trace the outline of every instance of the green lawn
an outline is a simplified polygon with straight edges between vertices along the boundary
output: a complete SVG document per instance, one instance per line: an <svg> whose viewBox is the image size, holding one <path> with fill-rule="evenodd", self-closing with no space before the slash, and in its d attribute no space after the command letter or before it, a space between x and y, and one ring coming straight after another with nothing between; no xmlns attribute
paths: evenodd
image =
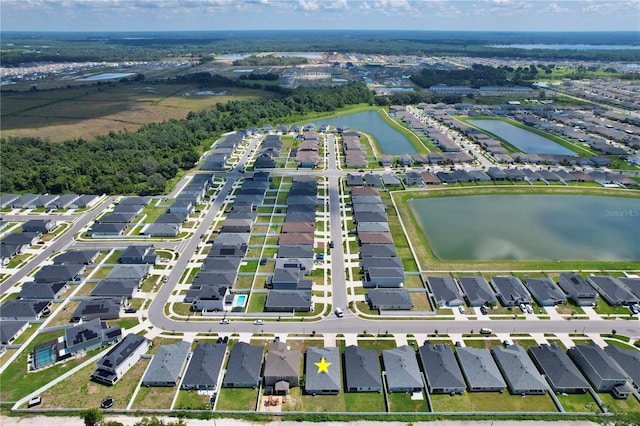
<svg viewBox="0 0 640 426"><path fill-rule="evenodd" d="M507 392L502 393L496 392L466 392L462 395L451 396L447 394L430 395L434 410L437 412L454 412L458 411L471 412L478 411L537 412L556 412L558 411L549 395L528 395L524 397L520 396L511 395Z"/></svg>
<svg viewBox="0 0 640 426"><path fill-rule="evenodd" d="M109 395L115 399L114 409L124 409L128 404L150 360L141 358L114 386L107 386L90 381L90 376L97 366L92 363L86 366L75 374L42 393L42 408L98 408L102 400Z"/></svg>
<svg viewBox="0 0 640 426"><path fill-rule="evenodd" d="M225 388L223 387L219 393L216 405L216 409L221 410L255 411L259 390L252 388Z"/></svg>
<svg viewBox="0 0 640 426"><path fill-rule="evenodd" d="M389 403L389 411L394 412L428 412L428 407L426 397L423 392L423 400L411 400L411 394L403 393L392 393L387 396Z"/></svg>
<svg viewBox="0 0 640 426"><path fill-rule="evenodd" d="M300 387L290 388L290 392L286 399L286 402L283 406L283 411L294 411L317 412L342 412L347 411L344 395L341 393L337 395L319 395L315 396L303 394L303 391Z"/></svg>
<svg viewBox="0 0 640 426"><path fill-rule="evenodd" d="M583 394L567 394L566 396L561 394L557 395L557 397L564 409L569 412L581 412L602 413L599 407L589 392Z"/></svg>
<svg viewBox="0 0 640 426"><path fill-rule="evenodd" d="M380 353L384 350L389 349L393 349L397 347L395 340L391 339L392 340L385 340L378 339L374 340L358 340L358 347L366 349L374 349ZM369 332L373 332L373 330L369 330Z"/></svg>
<svg viewBox="0 0 640 426"><path fill-rule="evenodd" d="M613 397L610 393L598 393L598 395L609 412L619 413L640 412L640 403L632 395L627 399L617 399Z"/></svg>
<svg viewBox="0 0 640 426"><path fill-rule="evenodd" d="M344 393L344 398L346 406L346 411L353 412L382 412L386 411L385 406L384 396L382 393L372 392L351 392L347 393Z"/></svg>
<svg viewBox="0 0 640 426"><path fill-rule="evenodd" d="M174 397L178 387L153 387L141 386L133 403L132 408L137 409L170 409Z"/></svg>
<svg viewBox="0 0 640 426"><path fill-rule="evenodd" d="M206 409L210 407L209 402L209 395L199 395L196 390L179 390L178 396L175 404L174 409L179 410L197 410Z"/></svg>
<svg viewBox="0 0 640 426"><path fill-rule="evenodd" d="M249 312L263 312L266 301L267 295L266 293L259 293L253 292L250 294L249 301L246 311Z"/></svg>

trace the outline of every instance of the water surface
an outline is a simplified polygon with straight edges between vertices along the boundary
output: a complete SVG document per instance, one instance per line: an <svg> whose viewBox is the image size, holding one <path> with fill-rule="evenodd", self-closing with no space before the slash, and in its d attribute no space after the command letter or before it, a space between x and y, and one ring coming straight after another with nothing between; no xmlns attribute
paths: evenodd
<svg viewBox="0 0 640 426"><path fill-rule="evenodd" d="M567 195L501 195L419 198L409 200L409 206L437 256L445 260L597 260L603 261L640 260L640 199L605 196Z"/></svg>
<svg viewBox="0 0 640 426"><path fill-rule="evenodd" d="M494 134L526 153L566 155L573 156L578 156L575 152L544 137L501 120L473 119L471 120L465 120L469 123Z"/></svg>

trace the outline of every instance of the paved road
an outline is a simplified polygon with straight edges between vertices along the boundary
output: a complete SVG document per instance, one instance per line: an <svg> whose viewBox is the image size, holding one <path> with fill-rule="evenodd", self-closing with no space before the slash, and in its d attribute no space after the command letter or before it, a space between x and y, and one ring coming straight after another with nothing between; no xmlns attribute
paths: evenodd
<svg viewBox="0 0 640 426"><path fill-rule="evenodd" d="M74 242L74 235L78 232L106 209L117 197L112 196L107 198L96 208L88 213L72 217L73 224L71 229L66 231L63 235L52 243L48 245L35 257L28 261L26 265L21 268L0 285L0 293L4 293L11 287L21 280L36 267L56 252L62 251ZM24 215L18 219L24 221ZM5 216L9 219L15 216ZM54 217L48 216L51 220ZM57 216L55 220L60 220Z"/></svg>
<svg viewBox="0 0 640 426"><path fill-rule="evenodd" d="M614 328L618 333L630 336L640 336L640 322L624 320L539 320L535 321L517 320L484 320L464 321L421 319L382 319L372 320L359 318L345 309L345 317L341 318L331 315L319 321L289 320L278 322L266 322L258 328L261 333L308 333L312 331L319 333L361 333L365 331L369 333L432 333L436 330L440 333L463 333L478 332L480 328L487 327L498 333L529 333L550 332L565 333L582 332L609 333ZM158 328L179 332L254 332L258 331L251 321L231 320L231 324L219 324L218 320L204 321L178 321L165 317L164 307L181 274L194 252L199 242L198 238L192 238L185 247L167 283L162 286L151 305L149 311L149 320ZM331 235L336 248L331 251L332 283L332 293L334 306L347 307L347 300L342 243L338 178L346 173L338 169L335 144L331 135L327 145L330 160L326 171L299 171L276 169L274 174L293 174L297 173L312 174L328 177L330 186L329 192ZM198 235L206 230L228 194L234 179L239 176L238 172L244 165L249 153L257 143L255 139L234 170L226 175L227 181L196 233Z"/></svg>

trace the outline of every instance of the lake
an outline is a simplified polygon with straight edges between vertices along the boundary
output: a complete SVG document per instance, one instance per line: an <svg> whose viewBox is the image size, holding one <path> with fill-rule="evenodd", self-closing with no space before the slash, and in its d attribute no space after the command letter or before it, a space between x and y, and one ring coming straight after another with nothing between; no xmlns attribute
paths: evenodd
<svg viewBox="0 0 640 426"><path fill-rule="evenodd" d="M478 127L482 130L485 130L494 134L526 153L566 155L573 156L578 156L575 152L544 137L501 120L474 119L472 120L465 120L470 124Z"/></svg>
<svg viewBox="0 0 640 426"><path fill-rule="evenodd" d="M489 47L500 48L515 48L531 50L536 49L563 50L617 50L640 49L640 46L636 45L602 45L580 44L508 44L504 45L492 45Z"/></svg>
<svg viewBox="0 0 640 426"><path fill-rule="evenodd" d="M442 260L593 260L605 261L640 260L640 199L608 196L566 195L531 195L501 194L434 198L418 198L409 200L409 205L435 255Z"/></svg>
<svg viewBox="0 0 640 426"><path fill-rule="evenodd" d="M134 75L136 74L134 73L126 73L122 72L124 73L103 73L89 76L77 79L77 81L96 81L110 79L115 79L127 77Z"/></svg>
<svg viewBox="0 0 640 426"><path fill-rule="evenodd" d="M377 111L366 111L332 118L313 123L317 125L328 124L334 127L339 127L341 126L363 131L371 135L375 138L382 153L391 155L408 154L416 153L417 151L406 136L383 120Z"/></svg>

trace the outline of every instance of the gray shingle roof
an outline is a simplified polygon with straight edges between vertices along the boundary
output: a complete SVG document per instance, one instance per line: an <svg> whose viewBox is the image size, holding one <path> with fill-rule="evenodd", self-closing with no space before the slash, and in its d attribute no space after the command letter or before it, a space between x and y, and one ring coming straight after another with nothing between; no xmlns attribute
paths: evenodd
<svg viewBox="0 0 640 426"><path fill-rule="evenodd" d="M167 345L161 345L153 357L149 366L145 373L142 382L143 385L166 384L176 384L178 381L190 349L190 344L184 341L180 341L175 343Z"/></svg>
<svg viewBox="0 0 640 426"><path fill-rule="evenodd" d="M377 351L373 349L366 349L353 345L346 347L344 352L345 366L346 386L347 390L352 389L370 389L373 391L379 391L382 387L382 383L380 365Z"/></svg>
<svg viewBox="0 0 640 426"><path fill-rule="evenodd" d="M534 298L541 306L550 306L561 303L566 302L566 295L550 278L526 278L524 281L525 286L527 287Z"/></svg>
<svg viewBox="0 0 640 426"><path fill-rule="evenodd" d="M386 375L389 390L400 389L418 389L424 386L420 370L417 361L416 355L412 347L406 345L396 348L383 351L383 359Z"/></svg>
<svg viewBox="0 0 640 426"><path fill-rule="evenodd" d="M460 366L466 381L470 389L475 388L505 389L506 384L500 373L498 368L488 349L482 349L466 347L456 347L456 355L459 361Z"/></svg>
<svg viewBox="0 0 640 426"><path fill-rule="evenodd" d="M337 347L331 347L315 348L311 347L307 349L306 362L306 380L305 389L307 393L319 393L328 391L338 393L341 387L340 353ZM322 370L317 364L322 362L322 358L327 364L331 364L326 367L326 371Z"/></svg>
<svg viewBox="0 0 640 426"><path fill-rule="evenodd" d="M463 391L466 386L462 373L454 355L452 348L446 344L432 344L426 343L418 349L428 384L431 389L438 388L461 388Z"/></svg>
<svg viewBox="0 0 640 426"><path fill-rule="evenodd" d="M24 320L18 321L4 321L0 322L0 344L8 344L11 339L15 337L16 333L28 324L28 321Z"/></svg>
<svg viewBox="0 0 640 426"><path fill-rule="evenodd" d="M260 375L263 355L263 347L252 345L243 342L239 342L234 345L229 357L229 360L223 382L223 386L244 387L250 387L257 386L260 379Z"/></svg>
<svg viewBox="0 0 640 426"><path fill-rule="evenodd" d="M605 353L616 362L635 384L637 390L640 386L640 351L630 348L626 349L610 345L604 348Z"/></svg>
<svg viewBox="0 0 640 426"><path fill-rule="evenodd" d="M522 346L516 344L505 346L494 346L492 350L495 359L507 382L510 392L514 394L535 393L544 393L547 389L546 383L535 367L533 363Z"/></svg>
<svg viewBox="0 0 640 426"><path fill-rule="evenodd" d="M541 373L545 375L553 390L557 392L570 392L578 390L586 389L590 386L586 380L575 365L561 347L554 344L550 345L531 346L529 349L529 354Z"/></svg>
<svg viewBox="0 0 640 426"><path fill-rule="evenodd" d="M493 291L484 277L480 276L460 276L458 279L464 293L470 306L481 306L486 303L495 304L497 301Z"/></svg>
<svg viewBox="0 0 640 426"><path fill-rule="evenodd" d="M450 306L459 306L463 303L461 295L453 278L449 276L447 277L437 277L431 276L426 278L429 285L433 292L435 300L438 304Z"/></svg>
<svg viewBox="0 0 640 426"><path fill-rule="evenodd" d="M183 378L182 385L183 388L197 387L215 389L226 351L226 345L222 344L202 343L196 346L186 371Z"/></svg>

